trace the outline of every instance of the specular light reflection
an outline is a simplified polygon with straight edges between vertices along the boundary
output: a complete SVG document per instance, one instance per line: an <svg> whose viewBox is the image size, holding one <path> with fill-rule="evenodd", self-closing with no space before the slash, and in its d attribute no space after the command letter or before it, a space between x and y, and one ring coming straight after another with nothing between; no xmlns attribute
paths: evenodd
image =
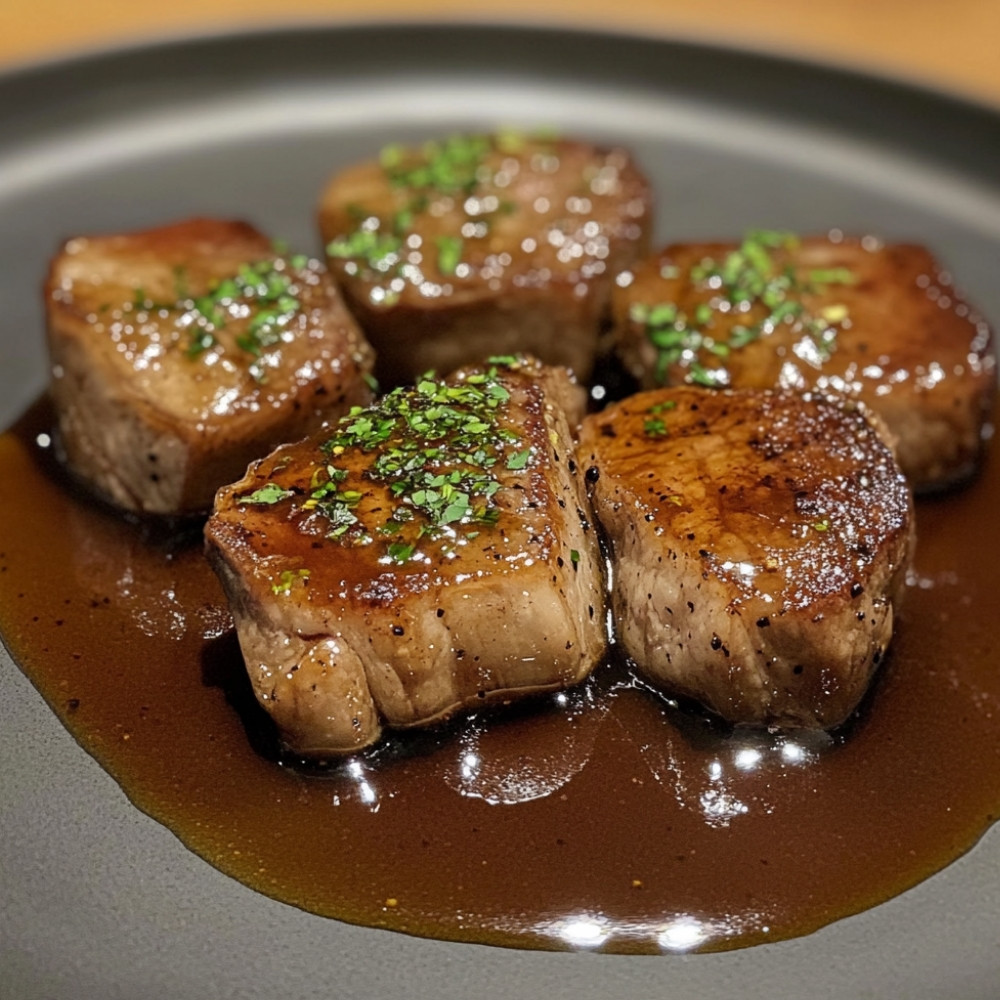
<svg viewBox="0 0 1000 1000"><path fill-rule="evenodd" d="M707 925L692 917L682 916L668 924L657 936L657 941L662 949L677 952L690 950L705 942L708 938L710 933Z"/></svg>
<svg viewBox="0 0 1000 1000"><path fill-rule="evenodd" d="M345 773L353 782L356 788L358 799L374 813L379 811L381 805L378 794L374 786L369 781L364 764L355 757L346 762ZM341 797L338 793L333 798L333 804L337 806L341 805Z"/></svg>
<svg viewBox="0 0 1000 1000"><path fill-rule="evenodd" d="M770 812L773 808L768 801L767 785L762 787L749 781L751 775L760 774L768 780L794 768L798 769L815 761L831 738L826 734L796 734L794 739L783 732L764 734L739 734L724 752L706 764L707 784L696 793L697 807L711 828L727 828L740 817L754 811Z"/></svg>
<svg viewBox="0 0 1000 1000"><path fill-rule="evenodd" d="M688 952L747 930L753 925L766 935L770 931L758 913L721 919L701 919L689 913L680 913L663 920L646 922L624 921L617 923L603 914L581 913L571 915L549 924L541 929L572 948L583 950L598 948L612 939L637 943L651 943L664 952L677 953Z"/></svg>
<svg viewBox="0 0 1000 1000"><path fill-rule="evenodd" d="M602 918L597 918L587 915L570 917L558 922L553 929L558 937L567 944L576 948L591 948L600 946L609 938L610 931L606 921Z"/></svg>
<svg viewBox="0 0 1000 1000"><path fill-rule="evenodd" d="M478 772L480 763L480 759L477 754L470 752L466 752L461 759L460 772L462 778L468 780L475 778Z"/></svg>
<svg viewBox="0 0 1000 1000"><path fill-rule="evenodd" d="M743 771L754 770L762 759L762 754L758 749L750 747L739 749L734 757L734 763L737 768Z"/></svg>
<svg viewBox="0 0 1000 1000"><path fill-rule="evenodd" d="M831 739L827 733L796 733L794 737L781 732L751 741L742 741L733 747L731 754L731 765L738 771L748 773L770 765L803 765L815 761L824 748L830 744ZM726 769L724 760L715 759L708 766L710 777L718 781Z"/></svg>
<svg viewBox="0 0 1000 1000"><path fill-rule="evenodd" d="M789 741L782 744L780 749L781 755L783 760L789 763L800 763L806 760L806 750L800 744Z"/></svg>

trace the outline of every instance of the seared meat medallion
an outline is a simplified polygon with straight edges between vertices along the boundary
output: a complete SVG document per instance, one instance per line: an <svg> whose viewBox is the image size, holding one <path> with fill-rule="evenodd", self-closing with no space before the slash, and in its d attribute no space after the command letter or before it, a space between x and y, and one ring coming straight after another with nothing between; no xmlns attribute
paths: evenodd
<svg viewBox="0 0 1000 1000"><path fill-rule="evenodd" d="M912 502L907 484L879 430L880 423L861 403L817 394L680 387L643 392L584 420L579 452L591 489L594 508L613 549L612 605L621 642L641 673L674 693L695 698L730 722L779 727L831 728L843 722L856 707L887 648L913 542Z"/></svg>
<svg viewBox="0 0 1000 1000"><path fill-rule="evenodd" d="M70 467L100 493L124 509L155 514L183 514L209 510L217 487L242 475L250 461L284 441L296 439L372 397L366 382L372 365L372 352L340 300L336 287L320 262L276 251L269 239L244 223L197 219L140 232L69 240L53 260L45 290L52 375L51 389L62 443Z"/></svg>
<svg viewBox="0 0 1000 1000"><path fill-rule="evenodd" d="M899 463L917 491L963 480L974 470L996 389L996 373L989 326L963 302L926 248L910 245L884 245L872 239L846 239L839 235L801 240L786 232L752 231L741 243L676 243L619 277L614 299L615 338L626 367L647 387L685 382L713 387L833 390L860 398L883 418L893 438Z"/></svg>
<svg viewBox="0 0 1000 1000"><path fill-rule="evenodd" d="M383 725L405 727L434 722L464 707L567 686L582 680L599 661L607 644L602 566L567 423L567 410L578 415L583 401L565 371L511 358L497 358L486 368L463 371L445 381L425 375L414 388L401 388L298 444L284 446L253 466L241 481L220 491L206 530L207 551L230 600L246 665L257 697L276 721L286 745L297 754L313 757L352 751L376 741Z"/></svg>
<svg viewBox="0 0 1000 1000"><path fill-rule="evenodd" d="M530 352L548 363L568 366L582 379L591 373L601 323L607 318L614 276L647 251L651 214L648 183L625 152L573 141L507 132L490 135L460 135L414 148L386 147L379 160L354 166L333 178L323 195L318 217L330 264L352 309L378 353L378 376L387 385L409 381L428 369L446 371L499 353Z"/></svg>

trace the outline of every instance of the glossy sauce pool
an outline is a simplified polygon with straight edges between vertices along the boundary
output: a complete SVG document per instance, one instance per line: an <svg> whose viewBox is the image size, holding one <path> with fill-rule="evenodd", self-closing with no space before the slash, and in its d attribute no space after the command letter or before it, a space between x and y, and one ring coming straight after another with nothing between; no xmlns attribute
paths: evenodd
<svg viewBox="0 0 1000 1000"><path fill-rule="evenodd" d="M993 460L970 489L918 503L918 551L890 656L856 719L837 737L733 732L639 687L613 659L582 688L502 715L472 716L436 732L401 739L316 774L277 762L273 734L251 695L220 589L202 556L199 527L175 533L124 521L67 485L45 444L50 412L40 403L0 440L0 629L14 657L75 738L120 784L132 800L218 869L267 895L325 916L439 938L538 948L588 947L628 953L733 948L798 935L885 900L938 870L968 849L1000 814L1000 655L993 650L1000 616L1000 462Z"/></svg>

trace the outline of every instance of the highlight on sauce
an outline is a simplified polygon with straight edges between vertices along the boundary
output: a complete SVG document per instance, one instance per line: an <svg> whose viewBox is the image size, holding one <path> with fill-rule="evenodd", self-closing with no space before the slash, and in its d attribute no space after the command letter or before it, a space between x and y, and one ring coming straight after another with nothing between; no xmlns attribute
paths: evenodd
<svg viewBox="0 0 1000 1000"><path fill-rule="evenodd" d="M738 731L644 689L614 656L582 687L501 712L475 714L437 730L396 738L323 770L303 769L278 758L274 729L252 697L218 583L202 557L200 525L166 528L121 517L79 493L52 458L50 408L42 400L0 439L0 631L16 660L74 737L118 781L130 799L222 872L271 897L325 916L432 937L519 947L653 953L737 948L799 935L888 899L935 872L970 848L1000 813L1000 679L992 634L1000 613L999 530L992 506L1000 490L1000 465L989 459L980 480L962 492L917 501L918 551L890 656L854 720L833 736Z"/></svg>

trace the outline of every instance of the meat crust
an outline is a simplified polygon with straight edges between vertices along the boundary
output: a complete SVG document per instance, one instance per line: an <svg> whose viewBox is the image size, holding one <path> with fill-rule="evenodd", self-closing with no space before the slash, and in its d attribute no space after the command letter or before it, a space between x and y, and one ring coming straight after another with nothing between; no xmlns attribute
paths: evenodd
<svg viewBox="0 0 1000 1000"><path fill-rule="evenodd" d="M614 275L646 252L651 215L649 184L625 152L568 140L502 134L458 136L417 149L387 148L380 159L346 169L332 180L320 200L319 223L331 266L352 309L378 353L378 376L386 386L409 381L427 370L447 371L500 353L530 352L550 364L567 366L583 379L591 373L601 322L606 320Z"/></svg>
<svg viewBox="0 0 1000 1000"><path fill-rule="evenodd" d="M373 365L372 351L343 305L334 284L319 261L276 253L266 236L244 223L197 219L140 232L69 240L53 260L45 289L54 400L63 448L70 467L95 490L122 508L146 513L183 514L209 510L217 487L242 475L249 463L283 441L295 439L371 397L364 379Z"/></svg>
<svg viewBox="0 0 1000 1000"><path fill-rule="evenodd" d="M401 390L299 444L284 446L253 466L241 481L220 491L206 530L207 551L229 597L249 675L258 698L277 723L285 743L295 754L317 757L352 751L377 741L383 728L430 724L464 708L565 687L584 679L600 659L606 644L602 572L598 544L584 512L586 501L564 412L554 402L569 391L566 372L521 362L460 374L446 381L424 378L414 390Z"/></svg>
<svg viewBox="0 0 1000 1000"><path fill-rule="evenodd" d="M787 234L764 234L762 239L751 234L742 246L731 243L676 243L648 259L619 281L613 304L616 346L627 368L647 387L688 382L744 388L819 389L857 396L882 417L890 432L900 465L916 490L939 488L962 480L974 472L997 385L991 330L957 294L950 279L925 248L913 245L882 245L876 241L823 237L795 240ZM753 243L770 258L770 279L791 277L791 289L773 292L770 306L753 286L756 277L769 271L747 260L744 250ZM705 260L733 269L725 277L706 275ZM773 330L753 338L763 322L777 315ZM736 302L728 311L718 308L727 298ZM673 305L677 319L660 307Z"/></svg>
<svg viewBox="0 0 1000 1000"><path fill-rule="evenodd" d="M595 511L613 550L612 605L621 642L639 672L669 691L696 699L730 722L764 726L830 728L842 723L856 707L887 648L913 542L911 498L906 482L878 430L879 421L859 402L810 394L679 387L641 393L584 420L580 444Z"/></svg>

